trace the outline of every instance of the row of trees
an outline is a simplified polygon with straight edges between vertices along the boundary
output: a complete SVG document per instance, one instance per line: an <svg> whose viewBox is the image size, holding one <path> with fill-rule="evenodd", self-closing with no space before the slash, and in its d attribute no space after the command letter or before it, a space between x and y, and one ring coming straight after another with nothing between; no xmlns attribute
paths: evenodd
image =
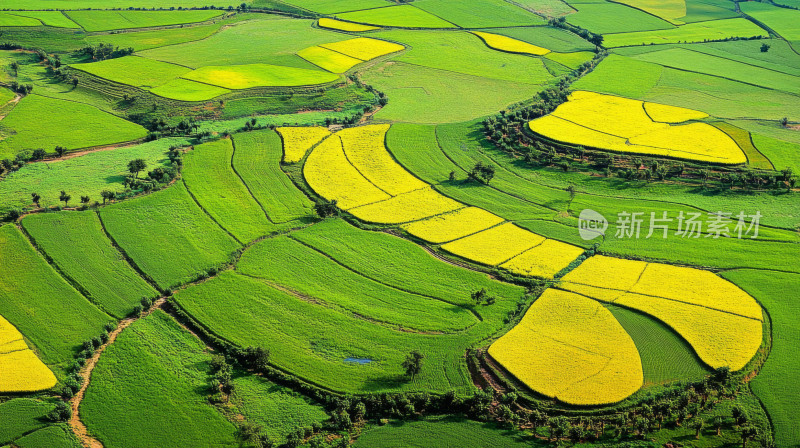
<svg viewBox="0 0 800 448"><path fill-rule="evenodd" d="M89 45L81 48L75 51L75 54L79 56L87 56L95 61L99 61L127 56L134 52L134 48L130 47L124 48L108 43L99 43L96 45Z"/></svg>

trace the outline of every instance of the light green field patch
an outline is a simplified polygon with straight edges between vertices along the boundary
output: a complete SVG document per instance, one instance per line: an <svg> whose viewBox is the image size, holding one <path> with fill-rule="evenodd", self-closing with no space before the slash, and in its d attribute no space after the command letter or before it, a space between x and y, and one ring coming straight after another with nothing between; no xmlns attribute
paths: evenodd
<svg viewBox="0 0 800 448"><path fill-rule="evenodd" d="M410 64L389 62L380 65L364 73L363 80L389 96L392 100L376 114L376 118L419 123L447 123L463 121L493 113L513 103L530 97L538 91L538 86L507 81L490 79Z"/></svg>
<svg viewBox="0 0 800 448"><path fill-rule="evenodd" d="M0 12L0 27L25 26L41 26L42 22L37 19L9 13Z"/></svg>
<svg viewBox="0 0 800 448"><path fill-rule="evenodd" d="M742 18L735 18L703 22L691 23L667 30L631 32L626 33L608 34L604 35L604 47L617 47L637 45L644 45L686 42L701 42L709 40L721 40L735 37L748 38L760 36L767 37L767 32L749 20Z"/></svg>
<svg viewBox="0 0 800 448"><path fill-rule="evenodd" d="M15 107L10 114L0 121L0 136L4 137L0 142L0 157L12 156L21 151L42 148L51 153L57 144L70 149L82 148L129 141L144 137L148 133L142 126L132 123L83 103L53 99L33 94L25 97Z"/></svg>
<svg viewBox="0 0 800 448"><path fill-rule="evenodd" d="M594 53L586 51L581 52L565 53L551 52L545 55L546 58L561 64L572 69L575 69L584 63L590 61L594 57Z"/></svg>
<svg viewBox="0 0 800 448"><path fill-rule="evenodd" d="M677 20L687 15L687 6L685 0L620 0L620 3L626 4L634 8L639 9L668 21L674 24L681 24L684 22Z"/></svg>
<svg viewBox="0 0 800 448"><path fill-rule="evenodd" d="M150 89L150 92L163 97L176 100L193 102L198 101L206 101L230 92L229 90L219 87L180 78L177 78L157 87Z"/></svg>
<svg viewBox="0 0 800 448"><path fill-rule="evenodd" d="M310 62L328 71L341 74L363 61L319 46L313 46L299 51L298 55Z"/></svg>
<svg viewBox="0 0 800 448"><path fill-rule="evenodd" d="M210 10L164 11L88 11L83 10L79 11L69 11L66 15L88 32L163 26L201 22L222 15L223 11Z"/></svg>
<svg viewBox="0 0 800 448"><path fill-rule="evenodd" d="M567 16L567 22L599 34L631 32L649 30L666 30L675 27L671 23L654 16L628 6L616 3L601 2L597 3L576 3L572 6L578 9L578 13Z"/></svg>
<svg viewBox="0 0 800 448"><path fill-rule="evenodd" d="M102 43L106 43L125 48L132 48L136 51L141 51L153 48L200 40L209 37L220 29L220 24L196 26L160 30L129 32L113 34L94 35L86 36L86 42L95 45Z"/></svg>
<svg viewBox="0 0 800 448"><path fill-rule="evenodd" d="M513 4L500 0L487 0L468 2L460 0L415 0L412 5L464 28L498 27L505 26L539 25L545 23L541 18Z"/></svg>
<svg viewBox="0 0 800 448"><path fill-rule="evenodd" d="M539 26L537 27L516 27L492 29L482 30L488 32L503 35L545 48L555 52L566 52L587 51L594 50L595 46L573 33L562 29L550 27Z"/></svg>
<svg viewBox="0 0 800 448"><path fill-rule="evenodd" d="M573 84L573 89L615 94L635 98L641 97L657 84L664 68L659 65L636 60L631 58L611 54L606 58L590 73Z"/></svg>
<svg viewBox="0 0 800 448"><path fill-rule="evenodd" d="M284 2L293 5L297 7L323 14L330 14L342 12L368 9L384 7L388 4L385 0L350 0L346 1L338 0L288 0Z"/></svg>
<svg viewBox="0 0 800 448"><path fill-rule="evenodd" d="M185 74L182 78L231 89L244 89L263 86L265 87L313 85L328 83L339 79L338 75L321 71L267 64L246 64L248 65L225 66L206 66Z"/></svg>
<svg viewBox="0 0 800 448"><path fill-rule="evenodd" d="M348 21L373 25L382 26L412 28L455 28L453 24L411 5L398 5L339 14L337 14L337 18Z"/></svg>
<svg viewBox="0 0 800 448"><path fill-rule="evenodd" d="M44 25L48 26L66 28L79 28L79 26L59 11L15 11L7 13L25 17L29 17L41 21ZM1 27L6 25L0 25Z"/></svg>
<svg viewBox="0 0 800 448"><path fill-rule="evenodd" d="M98 62L74 64L71 67L112 81L144 88L152 88L160 86L191 71L191 69L177 65L136 56L126 56L121 58L116 58Z"/></svg>
<svg viewBox="0 0 800 448"><path fill-rule="evenodd" d="M777 7L764 3L750 2L746 2L741 5L742 11L768 26L785 39L791 41L795 41L800 40L800 27L797 26L800 21L800 11Z"/></svg>

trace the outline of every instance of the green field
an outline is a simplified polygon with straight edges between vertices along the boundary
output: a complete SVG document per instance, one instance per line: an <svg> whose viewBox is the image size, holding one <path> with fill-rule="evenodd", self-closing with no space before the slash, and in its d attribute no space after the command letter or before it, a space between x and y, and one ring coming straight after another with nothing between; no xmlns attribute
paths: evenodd
<svg viewBox="0 0 800 448"><path fill-rule="evenodd" d="M490 447L504 448L538 446L538 443L513 430L502 429L490 423L482 423L459 418L432 418L427 420L405 422L401 421L393 422L385 426L370 428L361 435L353 446L357 448L370 448L374 447L391 448L417 447L422 448L455 447L471 448Z"/></svg>
<svg viewBox="0 0 800 448"><path fill-rule="evenodd" d="M545 22L538 16L510 3L500 0L490 0L479 2L465 3L458 0L417 0L412 5L463 28L497 27L531 25L540 25Z"/></svg>
<svg viewBox="0 0 800 448"><path fill-rule="evenodd" d="M181 181L165 190L103 208L98 215L111 237L134 262L162 288L171 288L195 279L201 273L226 263L233 252L240 247L236 240L219 227L193 200Z"/></svg>
<svg viewBox="0 0 800 448"><path fill-rule="evenodd" d="M109 190L119 193L124 191L122 183L128 173L127 164L130 160L141 158L145 160L148 170L158 167L165 167L167 160L165 156L167 150L171 145L182 146L189 144L184 138L166 138L161 140L118 148L112 151L101 151L89 153L78 157L47 163L30 163L6 177L0 184L0 214L14 208L32 208L31 193L35 192L40 194L42 207L54 207L64 204L59 202L60 191L64 190L73 196L72 205L76 204L80 196L87 195L94 201L102 201L101 190Z"/></svg>
<svg viewBox="0 0 800 448"><path fill-rule="evenodd" d="M5 13L0 12L0 27L18 27L39 26L43 25L41 21L35 18L20 15Z"/></svg>
<svg viewBox="0 0 800 448"><path fill-rule="evenodd" d="M144 137L147 131L140 126L85 104L55 99L34 94L26 96L0 124L0 136L4 137L0 142L0 157L11 157L21 151L42 148L52 154L56 145L74 149L131 141Z"/></svg>
<svg viewBox="0 0 800 448"><path fill-rule="evenodd" d="M52 425L29 434L14 441L14 446L21 448L79 448L83 446L67 425L60 424L58 425Z"/></svg>
<svg viewBox="0 0 800 448"><path fill-rule="evenodd" d="M485 29L481 31L504 35L548 49L552 51L563 52L588 51L594 50L594 46L571 32L557 28L540 26L534 27L516 27L492 29Z"/></svg>
<svg viewBox="0 0 800 448"><path fill-rule="evenodd" d="M17 228L12 224L0 226L0 272L5 273L0 280L0 314L11 323L31 342L44 362L54 369L57 375L73 358L83 341L99 335L104 325L113 319L101 312L62 278L36 251Z"/></svg>
<svg viewBox="0 0 800 448"><path fill-rule="evenodd" d="M177 78L157 87L150 89L150 92L166 98L182 101L188 101L192 102L209 100L230 92L229 90L219 87L185 79Z"/></svg>
<svg viewBox="0 0 800 448"><path fill-rule="evenodd" d="M185 158L184 181L188 190L203 209L217 223L243 244L265 235L274 229L261 206L252 195L234 170L232 164L234 149L231 139L225 139L196 146Z"/></svg>
<svg viewBox="0 0 800 448"><path fill-rule="evenodd" d="M297 86L323 84L333 82L339 79L338 75L324 71L267 64L246 64L248 65L225 66L205 66L185 74L183 78L203 83L231 89L244 89L258 87Z"/></svg>
<svg viewBox="0 0 800 448"><path fill-rule="evenodd" d="M619 33L624 33L653 30L660 30L653 34L663 34L665 30L675 29L674 25L666 21L637 9L616 3L602 2L595 3L576 3L572 5L579 12L567 16L567 21L572 24L587 29L596 34Z"/></svg>
<svg viewBox="0 0 800 448"><path fill-rule="evenodd" d="M313 403L302 395L284 387L258 376L246 375L234 379L235 392L233 401L248 421L262 426L269 437L276 443L282 443L288 434L297 428L309 427L315 423L324 423L329 417L322 407Z"/></svg>
<svg viewBox="0 0 800 448"><path fill-rule="evenodd" d="M34 399L24 398L13 399L0 403L0 420L3 424L0 428L0 443L3 447L28 433L45 427L47 423L41 420L53 407L51 404Z"/></svg>
<svg viewBox="0 0 800 448"><path fill-rule="evenodd" d="M22 221L23 226L43 252L53 259L54 264L67 276L85 289L88 294L88 298L102 310L115 317L122 318L129 314L143 297L153 298L159 294L139 276L106 237L96 213L92 210L82 212L64 212L30 215Z"/></svg>
<svg viewBox="0 0 800 448"><path fill-rule="evenodd" d="M768 27L776 32L783 38L789 41L800 41L800 31L797 26L798 20L800 20L800 11L777 7L764 3L747 2L741 8L744 13L763 23Z"/></svg>
<svg viewBox="0 0 800 448"><path fill-rule="evenodd" d="M237 447L234 437L235 427L207 401L210 357L202 343L163 312L156 311L150 316L134 323L123 331L109 348L93 372L92 380L80 409L82 418L91 432L107 446L128 447L162 447L168 445L203 447ZM125 424L120 424L120 418L124 418Z"/></svg>
<svg viewBox="0 0 800 448"><path fill-rule="evenodd" d="M315 45L346 40L352 36L311 27L313 20L291 19L273 15L257 14L256 19L239 22L205 39L174 45L170 45L139 52L141 56L194 68L209 66L239 65L261 63L299 68L314 69L317 67L296 55L297 51ZM257 45L256 42L270 42L268 46Z"/></svg>
<svg viewBox="0 0 800 448"><path fill-rule="evenodd" d="M79 26L59 11L12 11L14 12L3 13L0 17L0 26L37 26L42 25L65 28L78 28ZM22 18L31 18L40 22L37 24L29 25L27 20L23 23L13 24L14 20L12 15Z"/></svg>
<svg viewBox="0 0 800 448"><path fill-rule="evenodd" d="M162 30L128 32L115 34L93 35L87 36L85 40L89 43L95 45L102 43L112 44L121 48L132 48L136 51L141 51L153 48L179 44L204 39L219 31L221 24L213 24L209 25L196 26L181 28L174 28Z"/></svg>
<svg viewBox="0 0 800 448"><path fill-rule="evenodd" d="M222 14L222 12L213 10L190 10L188 11L69 11L66 15L88 32L103 31L121 29L156 27L207 21Z"/></svg>
<svg viewBox="0 0 800 448"><path fill-rule="evenodd" d="M797 425L796 415L800 406L800 402L795 394L786 393L794 388L798 380L798 374L794 366L798 359L797 352L794 348L800 335L800 321L797 316L800 309L797 290L800 285L800 275L775 272L742 269L725 272L723 276L754 296L768 310L772 327L772 348L768 359L758 376L752 382L752 389L764 404L775 427L776 446L797 446L800 442L800 429Z"/></svg>
<svg viewBox="0 0 800 448"><path fill-rule="evenodd" d="M762 28L743 18L728 19L691 23L664 31L617 32L617 34L609 34L604 36L604 47L619 47L637 45L645 45L687 42L703 42L709 40L721 40L736 37L747 38L759 36L769 36Z"/></svg>
<svg viewBox="0 0 800 448"><path fill-rule="evenodd" d="M144 88L152 88L160 86L191 71L190 69L178 65L161 62L146 58L134 56L128 56L120 58L110 59L104 61L79 64L74 64L72 67L112 81Z"/></svg>
<svg viewBox="0 0 800 448"><path fill-rule="evenodd" d="M277 133L265 130L236 135L233 141L235 148L232 160L233 168L240 177L253 197L264 210L271 222L279 224L314 215L312 202L299 190L295 186L286 174L281 171L280 164L283 155L281 139Z"/></svg>
<svg viewBox="0 0 800 448"><path fill-rule="evenodd" d="M386 6L385 0L350 0L346 2L342 2L339 0L287 0L285 3L323 14L331 14L341 12L366 9L375 8Z"/></svg>
<svg viewBox="0 0 800 448"><path fill-rule="evenodd" d="M398 5L396 6L391 6L337 14L336 18L347 21L379 26L412 28L455 28L454 24L443 19L411 5Z"/></svg>

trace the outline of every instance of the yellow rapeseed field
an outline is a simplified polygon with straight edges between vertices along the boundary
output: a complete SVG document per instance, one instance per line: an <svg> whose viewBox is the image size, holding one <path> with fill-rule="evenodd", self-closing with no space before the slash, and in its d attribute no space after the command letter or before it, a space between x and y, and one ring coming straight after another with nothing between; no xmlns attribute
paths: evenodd
<svg viewBox="0 0 800 448"><path fill-rule="evenodd" d="M489 354L520 380L539 393L574 405L599 405L619 402L637 391L643 383L643 371L638 351L631 338L608 310L595 301L572 293L550 289L546 291L529 309L519 324L493 344L488 350Z"/></svg>
<svg viewBox="0 0 800 448"><path fill-rule="evenodd" d="M349 209L348 211L359 219L369 222L387 224L398 224L423 219L431 216L450 212L464 207L464 205L438 193L430 187L423 188L399 195L383 201Z"/></svg>
<svg viewBox="0 0 800 448"><path fill-rule="evenodd" d="M276 129L279 133L282 139L284 156L283 157L283 162L293 163L302 160L306 153L311 147L330 135L330 133L326 128L320 127L280 127Z"/></svg>
<svg viewBox="0 0 800 448"><path fill-rule="evenodd" d="M550 53L550 50L515 39L506 36L483 32L475 31L472 33L481 38L488 47L503 51L517 53L529 54L533 55L540 56Z"/></svg>
<svg viewBox="0 0 800 448"><path fill-rule="evenodd" d="M48 389L56 385L57 380L52 372L27 346L18 330L0 315L0 393L33 392Z"/></svg>
<svg viewBox="0 0 800 448"><path fill-rule="evenodd" d="M733 371L741 370L756 353L762 343L762 321L676 301L635 294L625 294L614 303L644 312L665 323L683 337L693 348L699 357L712 368L727 366Z"/></svg>
<svg viewBox="0 0 800 448"><path fill-rule="evenodd" d="M731 313L758 320L763 320L762 310L754 298L735 285L711 272L702 270L657 263L649 263L645 269L639 281L630 291L631 292L661 297Z"/></svg>
<svg viewBox="0 0 800 448"><path fill-rule="evenodd" d="M366 61L388 54L403 50L404 46L394 43L376 39L360 37L343 41L320 45L320 46L361 60Z"/></svg>
<svg viewBox="0 0 800 448"><path fill-rule="evenodd" d="M412 235L434 244L439 244L454 240L481 231L498 224L502 223L504 219L477 207L466 207L453 212L406 224L401 227Z"/></svg>
<svg viewBox="0 0 800 448"><path fill-rule="evenodd" d="M584 252L582 248L555 240L547 239L541 244L536 246L504 263L500 267L508 270L516 274L547 278L551 278Z"/></svg>
<svg viewBox="0 0 800 448"><path fill-rule="evenodd" d="M379 188L391 195L397 195L426 187L428 184L416 178L395 161L386 148L384 142L386 133L390 125L381 125L356 126L342 130L337 133L342 141L344 150L350 163L365 177Z"/></svg>
<svg viewBox="0 0 800 448"><path fill-rule="evenodd" d="M683 125L672 126L630 138L630 142L635 145L649 146L663 148L669 150L668 156L705 161L732 164L746 163L747 159L742 150L731 137L719 129L706 123L691 123Z"/></svg>
<svg viewBox="0 0 800 448"><path fill-rule="evenodd" d="M627 291L634 286L647 266L646 262L609 257L601 255L597 255L589 258L561 279L562 281L604 288Z"/></svg>
<svg viewBox="0 0 800 448"><path fill-rule="evenodd" d="M297 52L297 55L311 63L333 73L341 74L358 64L363 62L362 60L355 58L318 46L313 46L304 49Z"/></svg>
<svg viewBox="0 0 800 448"><path fill-rule="evenodd" d="M549 115L530 121L529 126L532 131L551 139L577 145L620 152L646 154L728 164L746 163L746 156L729 135L706 123L692 123L681 125L671 125L666 122L654 122L645 111L646 104L641 101L584 91L576 91L571 94L568 100ZM687 118L701 118L706 115L701 112L659 105L649 107L657 117L672 120Z"/></svg>
<svg viewBox="0 0 800 448"><path fill-rule="evenodd" d="M706 113L690 109L679 107L660 104L657 103L645 102L644 106L647 113L653 121L665 123L680 123L691 120L699 120L709 117Z"/></svg>
<svg viewBox="0 0 800 448"><path fill-rule="evenodd" d="M341 141L338 136L334 135L320 143L307 158L303 171L306 181L319 195L329 200L337 200L339 207L345 210L358 206L388 199L390 196L376 187L361 175L348 161L342 149Z"/></svg>
<svg viewBox="0 0 800 448"><path fill-rule="evenodd" d="M469 236L453 241L442 246L446 251L475 262L492 266L496 266L510 259L543 242L545 238L521 228L509 222Z"/></svg>
<svg viewBox="0 0 800 448"><path fill-rule="evenodd" d="M343 31L354 32L358 32L369 31L379 29L379 27L364 25L348 22L338 20L329 18L320 18L318 22L319 26L325 28L334 29Z"/></svg>

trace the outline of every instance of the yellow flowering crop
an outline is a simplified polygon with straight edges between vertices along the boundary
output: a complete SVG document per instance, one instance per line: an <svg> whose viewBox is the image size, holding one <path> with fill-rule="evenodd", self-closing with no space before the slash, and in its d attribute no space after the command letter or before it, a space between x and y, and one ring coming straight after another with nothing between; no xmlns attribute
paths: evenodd
<svg viewBox="0 0 800 448"><path fill-rule="evenodd" d="M499 50L508 52L528 54L540 56L550 53L550 50L530 44L526 42L511 38L506 36L483 32L475 31L472 33L481 38L488 47Z"/></svg>
<svg viewBox="0 0 800 448"><path fill-rule="evenodd" d="M645 102L644 106L647 113L653 121L665 123L680 123L691 120L699 120L709 117L706 113L690 109L679 107L660 104L657 103Z"/></svg>
<svg viewBox="0 0 800 448"><path fill-rule="evenodd" d="M321 196L329 200L337 200L339 207L345 210L358 206L388 199L390 196L376 187L361 175L348 161L342 149L341 140L335 135L326 139L316 147L308 157L303 170L304 176L309 185Z"/></svg>
<svg viewBox="0 0 800 448"><path fill-rule="evenodd" d="M282 161L292 163L302 160L308 150L323 139L329 136L330 132L325 128L321 127L280 127L276 129L279 133L282 139L284 156Z"/></svg>
<svg viewBox="0 0 800 448"><path fill-rule="evenodd" d="M640 279L630 292L656 296L718 310L758 320L763 320L762 309L754 299L737 286L711 272L702 270L657 263L649 263L642 274Z"/></svg>
<svg viewBox="0 0 800 448"><path fill-rule="evenodd" d="M297 52L297 55L311 63L320 67L330 72L340 74L345 72L354 66L364 61L318 46L312 46Z"/></svg>
<svg viewBox="0 0 800 448"><path fill-rule="evenodd" d="M734 370L739 370L749 361L759 348L762 340L762 310L754 299L735 285L709 271L669 265L596 256L589 259L563 278L558 287L602 301L629 307L648 314L670 326L688 342L703 361L713 368L727 366Z"/></svg>
<svg viewBox="0 0 800 448"><path fill-rule="evenodd" d="M340 131L336 134L341 138L345 154L352 165L366 178L380 189L393 196L423 188L429 185L411 174L395 161L386 148L384 142L386 133L390 127L386 125L372 125L349 128Z"/></svg>
<svg viewBox="0 0 800 448"><path fill-rule="evenodd" d="M567 266L584 252L582 248L555 240L547 239L541 244L536 246L504 263L500 267L521 275L547 278L551 278Z"/></svg>
<svg viewBox="0 0 800 448"><path fill-rule="evenodd" d="M501 223L504 219L477 207L466 207L453 212L406 224L401 227L412 235L434 244L440 244L470 235Z"/></svg>
<svg viewBox="0 0 800 448"><path fill-rule="evenodd" d="M448 252L479 263L494 266L502 263L543 242L545 238L521 228L509 222L457 240L443 245L442 248Z"/></svg>
<svg viewBox="0 0 800 448"><path fill-rule="evenodd" d="M624 291L628 291L635 285L647 266L646 262L609 257L600 255L596 255L587 259L580 265L562 278L562 282L566 282Z"/></svg>
<svg viewBox="0 0 800 448"><path fill-rule="evenodd" d="M348 22L338 20L329 18L320 18L318 22L319 26L325 28L334 29L343 31L354 32L358 32L369 31L379 29L379 27L364 25Z"/></svg>
<svg viewBox="0 0 800 448"><path fill-rule="evenodd" d="M376 39L361 37L338 42L319 45L319 46L365 61L366 61L388 54L403 50L404 46L394 43Z"/></svg>
<svg viewBox="0 0 800 448"><path fill-rule="evenodd" d="M572 293L550 289L546 291L529 309L519 324L489 347L489 354L520 380L537 392L570 404L581 405L599 405L619 402L637 391L643 383L643 371L638 351L633 341L608 310L595 301Z"/></svg>
<svg viewBox="0 0 800 448"><path fill-rule="evenodd" d="M383 201L349 209L348 211L361 220L375 223L396 224L419 220L435 215L446 213L464 207L464 205L438 193L429 186L421 189L398 195Z"/></svg>
<svg viewBox="0 0 800 448"><path fill-rule="evenodd" d="M666 121L705 117L701 112L684 109L676 111L668 106L647 104L641 101L584 91L576 91L571 94L568 100L549 115L532 121L528 124L532 131L548 138L572 144L620 152L645 154L727 164L742 164L747 160L743 152L731 137L720 130L706 123L693 123L673 126L666 122L654 122L646 112L645 108Z"/></svg>
<svg viewBox="0 0 800 448"><path fill-rule="evenodd" d="M54 375L46 365L27 346L18 330L0 315L0 393L11 392L33 392L48 389L54 386L57 381Z"/></svg>
<svg viewBox="0 0 800 448"><path fill-rule="evenodd" d="M635 309L650 315L668 325L685 339L693 348L699 357L712 368L727 366L733 371L741 370L756 353L762 343L762 321L676 301L635 294L625 294L614 303Z"/></svg>

